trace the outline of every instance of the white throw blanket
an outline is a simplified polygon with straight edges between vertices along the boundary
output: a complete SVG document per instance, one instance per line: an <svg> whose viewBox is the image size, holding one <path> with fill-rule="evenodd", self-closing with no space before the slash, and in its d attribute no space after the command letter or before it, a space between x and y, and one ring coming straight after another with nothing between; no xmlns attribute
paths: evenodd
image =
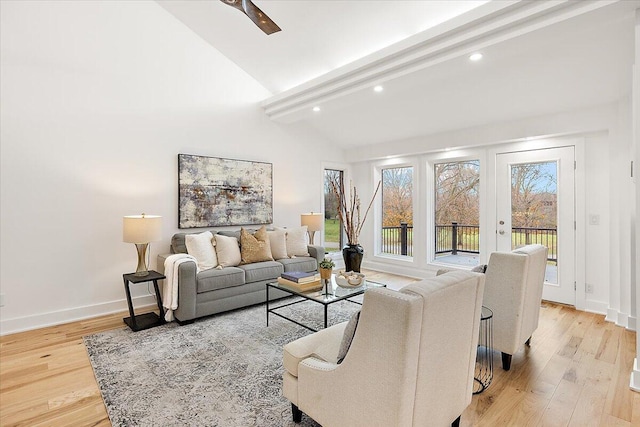
<svg viewBox="0 0 640 427"><path fill-rule="evenodd" d="M165 313L165 320L168 322L175 320L173 313L178 307L178 269L180 265L185 262L193 262L197 265L196 258L187 254L175 254L167 257L164 263L165 270L164 268L166 278L164 283L163 294L164 298L163 305L166 310Z"/></svg>

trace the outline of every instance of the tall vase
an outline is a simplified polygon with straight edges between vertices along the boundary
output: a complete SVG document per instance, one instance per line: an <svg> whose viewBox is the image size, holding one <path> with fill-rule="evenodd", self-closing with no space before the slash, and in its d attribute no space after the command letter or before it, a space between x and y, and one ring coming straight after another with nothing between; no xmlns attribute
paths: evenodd
<svg viewBox="0 0 640 427"><path fill-rule="evenodd" d="M362 260L364 255L364 249L358 244L348 244L342 248L343 257L345 264L345 271L349 271L360 272Z"/></svg>

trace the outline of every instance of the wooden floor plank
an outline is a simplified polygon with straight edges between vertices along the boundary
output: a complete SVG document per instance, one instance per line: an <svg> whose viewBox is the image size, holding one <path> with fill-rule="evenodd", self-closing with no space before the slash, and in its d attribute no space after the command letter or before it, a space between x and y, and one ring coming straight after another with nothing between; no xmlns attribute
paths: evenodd
<svg viewBox="0 0 640 427"><path fill-rule="evenodd" d="M580 385L561 379L542 416L538 425L546 427L563 427L568 425L573 414L573 409L576 405L582 389Z"/></svg>
<svg viewBox="0 0 640 427"><path fill-rule="evenodd" d="M635 354L632 350L635 342L635 335L633 332L619 328L616 329L620 336L619 337L616 354L617 354L615 367L605 406L605 415L624 421L631 422L632 418L633 404L633 395L628 393L630 372L632 370Z"/></svg>
<svg viewBox="0 0 640 427"><path fill-rule="evenodd" d="M497 352L494 361L494 380L487 390L473 397L472 402L462 415L461 426L600 426L640 426L640 394L629 390L629 379L635 353L636 334L605 321L604 316L578 311L564 305L542 302L539 325L532 338L531 348L525 346L514 355L511 371L502 371ZM0 337L0 426L111 426L81 336L124 327L122 319L128 313L116 313L111 315ZM417 279L368 271L367 276L397 290ZM142 307L138 312L151 311Z"/></svg>

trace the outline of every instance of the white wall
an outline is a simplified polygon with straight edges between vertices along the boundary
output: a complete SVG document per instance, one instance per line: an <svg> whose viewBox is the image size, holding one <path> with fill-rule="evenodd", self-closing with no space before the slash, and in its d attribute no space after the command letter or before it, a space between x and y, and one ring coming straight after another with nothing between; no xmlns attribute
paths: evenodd
<svg viewBox="0 0 640 427"><path fill-rule="evenodd" d="M319 179L322 161L342 161L342 155L325 140L302 128L283 128L269 121L257 105L269 92L152 1L100 2L2 1L1 6L1 136L1 290L5 304L0 310L0 334L126 309L121 274L135 270L135 246L122 242L122 215L145 213L163 215L163 241L151 245L151 267L155 266L155 254L167 251L171 235L177 231L177 153L185 153L271 162L274 166L274 225L298 225L301 211L320 210L322 183ZM146 285L134 288L138 304L151 303Z"/></svg>
<svg viewBox="0 0 640 427"><path fill-rule="evenodd" d="M585 248L581 259L577 259L578 279L593 285L593 293L585 294L584 288L578 290L581 295L580 308L601 313L615 313L614 323L619 319L626 319L630 310L629 272L631 263L629 234L630 212L629 200L630 184L628 175L630 137L630 102L628 98L615 103L586 109L462 130L367 147L358 151L357 156L362 162L354 170L354 181L360 189L373 186L372 172L378 164L394 161L382 159L399 155L403 162L413 162L421 167L428 154L440 151L448 157L456 150L443 152L444 147L457 147L460 153L476 152L481 157L488 153L483 147L489 148L501 143L511 143L516 140L545 135L567 135L567 139L581 138L584 152L584 181L580 184L584 190L576 195L578 207L582 206L577 225L583 224ZM369 250L364 262L365 266L423 277L433 274L437 267L426 265L426 259L415 258L413 263L391 259L372 258L373 251ZM374 225L370 220L361 240L365 249L376 247L373 239ZM422 226L427 222L426 211L430 208L419 206L413 221L416 227ZM599 215L600 225L589 225L589 215ZM355 158L356 153L347 151L347 158ZM415 176L425 177L425 172L415 171ZM424 197L428 189L423 187L419 197ZM483 191L495 191L491 187Z"/></svg>
<svg viewBox="0 0 640 427"><path fill-rule="evenodd" d="M635 324L630 323L631 309L631 268L632 264L631 249L631 228L632 186L630 174L630 152L632 140L631 119L631 98L618 102L616 118L617 126L613 127L611 133L612 143L609 147L609 155L611 167L609 171L610 180L609 207L611 221L609 230L611 243L610 250L610 276L609 305L607 311L607 320L622 326L635 329Z"/></svg>

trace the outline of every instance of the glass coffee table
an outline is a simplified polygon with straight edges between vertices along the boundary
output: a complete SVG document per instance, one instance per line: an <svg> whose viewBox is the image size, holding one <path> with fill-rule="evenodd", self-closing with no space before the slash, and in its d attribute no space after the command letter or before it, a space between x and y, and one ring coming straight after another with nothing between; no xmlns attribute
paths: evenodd
<svg viewBox="0 0 640 427"><path fill-rule="evenodd" d="M345 300L357 304L362 305L362 303L349 299L358 295L362 295L367 289L387 287L386 285L365 279L363 285L352 288L345 288L338 286L335 280L335 275L332 276L329 282L331 285L328 293L325 289L329 287L324 285L322 290L303 292L287 287L276 282L266 284L266 314L267 326L269 326L269 315L272 314L287 320L312 331L317 333L317 329L313 328L276 311L277 310L307 301L311 301L323 305L324 309L324 329L328 326L327 322L328 306L334 303ZM276 289L288 293L292 296L301 297L294 301L274 306L270 303L269 294L271 289Z"/></svg>

